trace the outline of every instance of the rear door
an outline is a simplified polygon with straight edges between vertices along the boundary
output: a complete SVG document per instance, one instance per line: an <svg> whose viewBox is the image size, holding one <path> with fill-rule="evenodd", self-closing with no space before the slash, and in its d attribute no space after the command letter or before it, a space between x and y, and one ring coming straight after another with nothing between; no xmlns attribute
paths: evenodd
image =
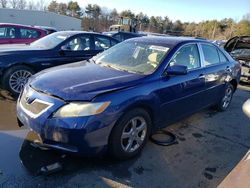
<svg viewBox="0 0 250 188"><path fill-rule="evenodd" d="M182 117L183 117L196 111L204 106L204 100L205 82L204 71L201 66L201 62L197 44L193 43L191 44L187 44L180 48L175 54L170 62L169 67L175 64L180 65L184 65L188 67L188 72L186 75L182 75L168 76L160 81L160 88L162 88L158 91L161 101L161 118L162 116L164 121L163 128L165 124L174 122Z"/></svg>
<svg viewBox="0 0 250 188"><path fill-rule="evenodd" d="M223 96L225 91L225 84L226 80L230 74L231 76L232 71L229 61L227 58L220 49L212 44L204 43L200 43L200 48L202 56L202 60L205 72L206 90L206 96L204 96L206 100L207 105L213 104L220 100Z"/></svg>
<svg viewBox="0 0 250 188"><path fill-rule="evenodd" d="M89 59L95 55L95 51L93 49L93 41L91 35L87 34L81 34L83 35L78 35L67 39L60 45L54 49L48 51L46 54L48 54L48 57L43 56L43 62L41 62L43 69L55 66L71 63Z"/></svg>

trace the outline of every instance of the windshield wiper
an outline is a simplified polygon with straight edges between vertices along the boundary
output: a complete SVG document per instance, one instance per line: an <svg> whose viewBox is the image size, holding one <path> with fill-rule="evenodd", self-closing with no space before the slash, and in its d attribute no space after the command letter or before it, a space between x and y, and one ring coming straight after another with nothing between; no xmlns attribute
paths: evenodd
<svg viewBox="0 0 250 188"><path fill-rule="evenodd" d="M109 64L105 64L104 66L117 70L130 73L136 73L134 74L138 73L136 74L140 73L138 74L143 74L143 72L137 71L133 71L125 69L119 68L115 66L113 66Z"/></svg>
<svg viewBox="0 0 250 188"><path fill-rule="evenodd" d="M86 61L91 63L91 62L96 64L96 61L91 58L89 59L86 60Z"/></svg>

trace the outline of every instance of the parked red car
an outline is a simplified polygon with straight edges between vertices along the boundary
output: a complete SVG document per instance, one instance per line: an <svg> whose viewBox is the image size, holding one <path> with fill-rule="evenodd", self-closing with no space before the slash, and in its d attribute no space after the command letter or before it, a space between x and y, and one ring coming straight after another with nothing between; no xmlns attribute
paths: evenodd
<svg viewBox="0 0 250 188"><path fill-rule="evenodd" d="M47 33L46 31L41 29L23 25L16 24L12 24L0 23L0 44L28 44L40 38L41 38L48 34Z"/></svg>

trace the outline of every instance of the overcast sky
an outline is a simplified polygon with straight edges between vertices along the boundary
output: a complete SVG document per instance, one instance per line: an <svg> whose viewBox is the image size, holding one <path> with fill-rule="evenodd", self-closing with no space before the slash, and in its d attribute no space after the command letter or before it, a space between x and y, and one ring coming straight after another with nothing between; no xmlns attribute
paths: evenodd
<svg viewBox="0 0 250 188"><path fill-rule="evenodd" d="M76 0L81 7L84 7L88 4L97 4L102 7L106 7L111 9L116 8L119 12L123 10L128 9L136 13L142 12L147 14L149 16L168 16L170 19L175 20L179 19L183 22L188 21L193 21L198 22L204 20L209 20L216 19L220 20L224 18L232 18L238 21L247 13L250 13L250 0L208 0L204 1L200 0ZM68 2L71 0L57 0L57 2ZM46 2L50 2L50 0L46 0Z"/></svg>

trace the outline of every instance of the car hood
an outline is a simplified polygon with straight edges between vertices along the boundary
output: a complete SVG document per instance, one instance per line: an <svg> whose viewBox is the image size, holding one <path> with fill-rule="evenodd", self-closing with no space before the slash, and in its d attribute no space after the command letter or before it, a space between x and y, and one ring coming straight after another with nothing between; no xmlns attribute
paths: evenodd
<svg viewBox="0 0 250 188"><path fill-rule="evenodd" d="M230 53L231 52L234 50L239 49L250 49L250 36L237 36L235 37L234 37L228 40L226 44L224 45L224 49L228 52Z"/></svg>
<svg viewBox="0 0 250 188"><path fill-rule="evenodd" d="M0 53L9 52L16 52L25 51L42 50L42 49L28 45L24 44L10 44L6 45L0 45Z"/></svg>
<svg viewBox="0 0 250 188"><path fill-rule="evenodd" d="M29 83L32 88L38 91L51 95L55 96L62 99L66 101L90 101L96 96L104 93L118 90L133 86L141 82L141 80L145 75L136 74L120 71L110 68L83 61L81 62L65 65L47 69L35 75L30 79Z"/></svg>

